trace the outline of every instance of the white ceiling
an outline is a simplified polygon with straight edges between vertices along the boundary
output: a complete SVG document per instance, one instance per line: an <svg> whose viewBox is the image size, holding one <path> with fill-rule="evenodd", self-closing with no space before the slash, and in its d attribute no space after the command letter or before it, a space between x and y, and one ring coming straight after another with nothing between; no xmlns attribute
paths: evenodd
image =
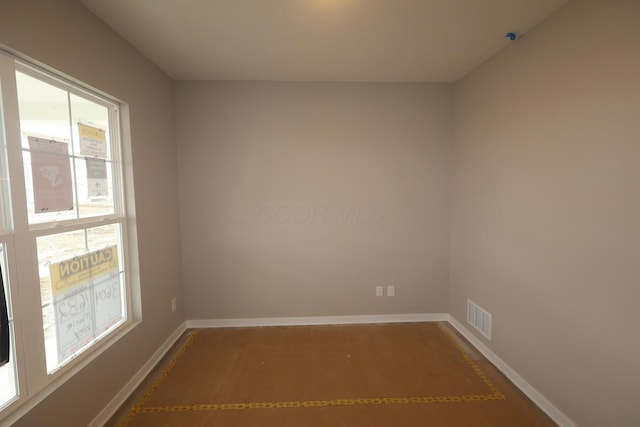
<svg viewBox="0 0 640 427"><path fill-rule="evenodd" d="M511 31L523 34L569 0L107 0L79 0L110 26L176 80L269 80L292 81L391 81L454 82L509 44L504 35Z"/></svg>

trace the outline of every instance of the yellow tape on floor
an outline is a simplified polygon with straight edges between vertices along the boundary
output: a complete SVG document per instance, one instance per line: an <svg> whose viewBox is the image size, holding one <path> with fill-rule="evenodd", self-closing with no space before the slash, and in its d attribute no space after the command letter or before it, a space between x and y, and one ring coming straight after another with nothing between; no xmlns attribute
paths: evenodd
<svg viewBox="0 0 640 427"><path fill-rule="evenodd" d="M145 407L144 404L157 389L171 371L190 345L199 334L201 330L196 330L156 381L139 401L131 410L120 427L125 427L139 413L155 413L205 411L241 410L262 409L303 408L366 405L397 404L419 404L487 401L504 400L505 396L490 380L445 328L438 324L439 329L463 357L466 362L474 371L491 392L490 394L411 397L390 397L301 401L260 402L178 405Z"/></svg>
<svg viewBox="0 0 640 427"><path fill-rule="evenodd" d="M490 400L504 400L505 397L498 389L488 378L476 364L473 360L464 350L456 340L448 333L446 329L441 326L441 324L437 325L440 330L461 354L465 360L471 367L475 371L478 376L488 387L496 398Z"/></svg>
<svg viewBox="0 0 640 427"><path fill-rule="evenodd" d="M303 401L262 402L240 403L206 404L182 405L177 405L154 407L139 407L138 413L182 412L195 411L243 410L254 409L302 408L365 405L392 404L410 404L443 403L500 400L505 398L494 394L487 394L485 395L465 395L443 396L413 397L391 398L392 397L378 398L369 398Z"/></svg>

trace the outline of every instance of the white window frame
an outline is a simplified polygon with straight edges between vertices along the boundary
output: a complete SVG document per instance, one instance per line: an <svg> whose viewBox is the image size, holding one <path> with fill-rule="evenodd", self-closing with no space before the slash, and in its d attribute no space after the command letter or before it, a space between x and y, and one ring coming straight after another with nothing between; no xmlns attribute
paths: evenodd
<svg viewBox="0 0 640 427"><path fill-rule="evenodd" d="M128 123L128 117L122 117L124 104L120 101L67 78L57 73L0 50L0 113L3 117L7 159L0 159L0 167L4 166L9 178L9 185L0 182L0 193L5 201L0 217L0 243L7 245L7 271L3 272L9 281L5 285L10 293L13 316L13 342L17 376L18 396L0 408L0 424L17 420L47 396L134 328L141 320L141 311L139 305L139 278L131 260L137 260L136 238L130 238L128 220L134 213L132 179L127 179L124 152L130 153L130 146L124 147L130 140L124 133L122 122ZM114 213L105 215L30 225L28 221L16 79L16 70L107 107L109 111L109 131L112 149L114 192ZM122 269L125 273L126 320L107 334L94 341L73 358L51 373L47 372L36 242L37 237L108 225L120 224Z"/></svg>

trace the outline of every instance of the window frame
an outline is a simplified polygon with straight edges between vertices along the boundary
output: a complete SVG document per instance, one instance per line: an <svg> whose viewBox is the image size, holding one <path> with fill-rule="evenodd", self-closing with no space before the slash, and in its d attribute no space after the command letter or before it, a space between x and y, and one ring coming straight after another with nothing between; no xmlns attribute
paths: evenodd
<svg viewBox="0 0 640 427"><path fill-rule="evenodd" d="M6 147L6 159L0 159L0 168L10 181L1 183L0 193L4 201L0 207L0 242L6 246L6 291L11 295L12 330L17 380L17 397L0 406L0 421L14 422L133 329L141 322L141 311L139 305L139 278L137 268L137 239L130 235L132 219L135 223L132 180L129 175L131 149L128 134L128 109L125 103L51 69L0 49L0 111ZM29 224L23 160L23 152L16 80L16 71L25 74L107 108L111 151L109 159L113 183L113 213L81 217L79 207L75 218ZM105 333L93 338L79 353L61 363L51 373L47 370L36 240L40 237L110 225L119 224L120 231L119 254L121 265L120 270L124 272L124 310L125 320ZM73 162L84 156L72 150L69 155ZM79 200L76 194L74 205Z"/></svg>

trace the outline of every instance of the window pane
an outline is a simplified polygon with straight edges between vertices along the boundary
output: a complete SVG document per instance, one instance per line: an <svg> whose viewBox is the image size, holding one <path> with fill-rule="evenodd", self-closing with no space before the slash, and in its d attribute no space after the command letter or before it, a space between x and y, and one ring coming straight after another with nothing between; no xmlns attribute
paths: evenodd
<svg viewBox="0 0 640 427"><path fill-rule="evenodd" d="M29 224L77 218L77 210L74 202L75 198L71 195L70 206L54 207L42 206L43 199L54 202L75 189L71 179L60 172L73 172L62 158L64 154L46 152L46 144L42 142L33 147L33 137L39 137L43 141L52 141L51 147L64 147L64 152L68 156L72 154L70 117L68 92L23 73L16 71L16 79L22 139L23 156ZM65 176L65 180L52 181L57 177Z"/></svg>
<svg viewBox="0 0 640 427"><path fill-rule="evenodd" d="M113 185L112 162L97 158L77 158L75 161L75 166L77 181L76 191L77 191L79 215L82 218L90 217L100 215L108 215L114 213Z"/></svg>
<svg viewBox="0 0 640 427"><path fill-rule="evenodd" d="M122 270L120 224L115 224L47 236L37 238L38 258L39 266L47 364L48 372L52 371L81 352L102 335L123 322L126 318L124 291L124 275Z"/></svg>
<svg viewBox="0 0 640 427"><path fill-rule="evenodd" d="M4 244L0 244L0 272L4 289L5 297L7 302L9 322L10 351L9 362L0 368L0 408L9 402L17 396L17 380L15 360L15 345L13 327L13 319L11 307L11 303L10 290L6 266L7 265L5 256L6 252Z"/></svg>
<svg viewBox="0 0 640 427"><path fill-rule="evenodd" d="M23 151L23 159L28 219L31 224L73 219L77 217L77 210L74 202L75 198L73 191L76 186L71 185L72 192L71 197L72 201L71 209L48 212L36 207L36 193L34 185L34 176L38 179L44 177L44 170L47 166L58 167L61 165L48 165L37 158L34 160L31 151ZM41 187L49 185L48 181L40 181L39 191L43 192L45 196L39 195L40 198L46 198L46 189ZM35 176L33 168L34 164L36 168L36 175ZM63 185L68 185L68 183L63 183Z"/></svg>
<svg viewBox="0 0 640 427"><path fill-rule="evenodd" d="M104 131L105 147L106 156L102 156L92 155L107 159L111 159L111 147L109 137L109 115L108 108L95 102L74 94L70 94L70 103L72 118L72 123L74 147L74 153L77 155L89 155L81 149L80 143L79 124L83 124L87 126L96 128Z"/></svg>
<svg viewBox="0 0 640 427"><path fill-rule="evenodd" d="M22 145L24 149L29 148L25 133L31 133L39 135L45 138L51 138L67 140L71 140L71 132L67 91L58 88L21 72L16 72L16 79L20 119L20 124L23 134Z"/></svg>

